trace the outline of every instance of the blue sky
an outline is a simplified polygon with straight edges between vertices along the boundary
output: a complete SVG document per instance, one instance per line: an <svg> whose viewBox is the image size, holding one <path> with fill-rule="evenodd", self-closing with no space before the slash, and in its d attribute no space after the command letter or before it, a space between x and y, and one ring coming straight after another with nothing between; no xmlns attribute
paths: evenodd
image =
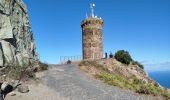
<svg viewBox="0 0 170 100"><path fill-rule="evenodd" d="M118 50L123 49L128 51L132 55L133 59L138 60L146 66L146 70L165 70L170 69L170 6L170 0L94 0L96 5L95 10L95 15L102 17L105 20L103 34L104 51L108 52L112 51L114 53ZM80 25L81 21L85 18L86 13L90 15L90 10L89 5L91 0L23 0L27 6L32 28L34 36L36 43L37 50L40 56L40 59L49 63L59 63L60 56L69 56L82 55L82 45L81 40L82 34ZM163 67L164 63L167 65ZM153 67L157 65L159 67Z"/></svg>

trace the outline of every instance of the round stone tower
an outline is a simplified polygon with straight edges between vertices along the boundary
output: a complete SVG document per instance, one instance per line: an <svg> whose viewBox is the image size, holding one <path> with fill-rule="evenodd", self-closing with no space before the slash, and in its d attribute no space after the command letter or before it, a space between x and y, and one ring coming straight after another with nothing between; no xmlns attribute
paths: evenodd
<svg viewBox="0 0 170 100"><path fill-rule="evenodd" d="M91 14L89 18L86 14L86 18L82 21L81 25L82 29L82 45L83 55L83 59L99 59L103 58L103 44L102 40L103 34L103 26L104 22L102 18L100 17L95 16L94 13L94 8L95 4L92 2L90 6L91 8Z"/></svg>

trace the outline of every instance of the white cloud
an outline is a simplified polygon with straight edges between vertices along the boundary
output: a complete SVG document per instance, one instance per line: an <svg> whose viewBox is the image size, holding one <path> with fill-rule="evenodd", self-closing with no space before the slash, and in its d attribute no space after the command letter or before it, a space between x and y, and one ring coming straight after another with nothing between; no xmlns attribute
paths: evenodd
<svg viewBox="0 0 170 100"><path fill-rule="evenodd" d="M170 70L170 59L169 61L161 62L157 62L153 60L152 61L146 60L140 62L145 66L145 70L149 72L152 71L165 71Z"/></svg>

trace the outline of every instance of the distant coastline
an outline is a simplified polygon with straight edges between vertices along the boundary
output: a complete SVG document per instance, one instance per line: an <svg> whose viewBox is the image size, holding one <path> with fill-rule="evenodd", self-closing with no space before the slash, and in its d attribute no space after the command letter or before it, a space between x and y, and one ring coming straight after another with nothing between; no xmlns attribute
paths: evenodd
<svg viewBox="0 0 170 100"><path fill-rule="evenodd" d="M170 77L169 79L170 74L170 70L166 71L157 71L153 72L155 71L151 72L148 72L149 76L156 81L162 86L166 88L169 88L170 90Z"/></svg>

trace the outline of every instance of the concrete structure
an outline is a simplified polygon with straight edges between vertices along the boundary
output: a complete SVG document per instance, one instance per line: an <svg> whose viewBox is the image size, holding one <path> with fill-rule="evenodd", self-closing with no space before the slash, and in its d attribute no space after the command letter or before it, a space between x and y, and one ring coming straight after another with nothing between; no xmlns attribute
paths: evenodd
<svg viewBox="0 0 170 100"><path fill-rule="evenodd" d="M90 6L91 8L91 14L89 18L86 14L86 18L82 21L81 25L82 29L82 41L83 55L83 59L99 59L103 58L103 44L102 40L103 36L103 26L104 22L102 18L100 17L95 16L94 13L94 6L96 5L92 2Z"/></svg>

